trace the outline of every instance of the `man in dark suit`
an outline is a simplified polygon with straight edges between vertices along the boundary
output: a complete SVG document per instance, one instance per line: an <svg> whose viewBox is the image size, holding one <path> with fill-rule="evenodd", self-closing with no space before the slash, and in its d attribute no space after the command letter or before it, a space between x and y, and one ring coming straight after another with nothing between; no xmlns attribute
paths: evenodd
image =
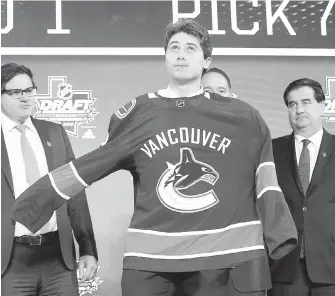
<svg viewBox="0 0 335 296"><path fill-rule="evenodd" d="M34 108L34 97L36 89L32 73L27 67L11 63L1 67L1 100L2 114L1 140L2 150L1 161L2 165L1 188L1 295L8 296L26 296L36 295L40 296L55 295L73 296L78 295L78 283L76 271L76 258L72 230L79 245L79 277L82 281L90 279L95 275L97 268L97 251L89 209L84 191L76 198L68 202L54 212L50 220L39 230L34 234L21 224L13 222L9 217L16 197L39 178L56 168L74 159L74 155L67 134L61 125L31 118Z"/></svg>
<svg viewBox="0 0 335 296"><path fill-rule="evenodd" d="M277 261L272 261L271 267L273 288L268 295L273 296L326 296L335 295L335 192L334 188L335 178L335 136L328 133L322 126L321 116L324 110L325 96L320 84L310 79L305 78L290 82L284 93L284 101L288 108L289 121L293 130L292 134L282 137L273 140L273 150L279 184L287 201L298 230L299 238L299 246L285 257Z"/></svg>
<svg viewBox="0 0 335 296"><path fill-rule="evenodd" d="M243 293L243 295L265 295L265 290L270 289L271 287L271 281L269 264L267 255L263 257L243 263L229 270L222 271L222 273L229 272L229 276L233 284L233 287L239 292ZM231 82L229 77L223 70L216 68L210 68L202 75L202 84L205 91L219 94L226 97L237 97L233 93L231 87Z"/></svg>

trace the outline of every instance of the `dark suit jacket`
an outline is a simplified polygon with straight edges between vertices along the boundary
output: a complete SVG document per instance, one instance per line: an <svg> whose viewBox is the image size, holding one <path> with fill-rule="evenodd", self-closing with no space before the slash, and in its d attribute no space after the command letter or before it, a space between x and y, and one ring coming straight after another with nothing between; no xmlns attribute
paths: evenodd
<svg viewBox="0 0 335 296"><path fill-rule="evenodd" d="M56 211L57 217L57 225L59 234L61 250L65 264L71 270L76 269L76 264L75 251L72 230L78 243L80 256L87 255L91 255L97 257L97 252L93 229L85 192L84 191L76 198L72 199L67 203L62 206ZM1 133L1 164L2 168L1 183L1 270L2 274L6 271L10 258L13 245L15 223L10 217L15 200L13 183L7 151L2 130ZM31 119L39 135L44 148L49 171L51 171L64 164L74 159L74 155L72 149L69 139L65 131L61 125L41 120Z"/></svg>
<svg viewBox="0 0 335 296"><path fill-rule="evenodd" d="M294 136L293 134L279 138L273 140L273 150L277 173L278 181L286 199L297 227L299 238L299 244L292 252L280 260L271 262L272 279L274 282L289 283L293 282L296 274L300 256L301 236L304 232L305 244L305 258L308 272L311 282L327 284L335 284L335 137L324 130L323 137L316 164L306 196L303 196L301 184L297 171L297 163L295 151Z"/></svg>

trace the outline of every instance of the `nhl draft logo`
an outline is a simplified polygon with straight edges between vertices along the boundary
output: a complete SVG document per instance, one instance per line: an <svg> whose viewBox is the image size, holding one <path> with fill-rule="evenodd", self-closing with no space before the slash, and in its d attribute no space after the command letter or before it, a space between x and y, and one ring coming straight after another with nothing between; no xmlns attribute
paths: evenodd
<svg viewBox="0 0 335 296"><path fill-rule="evenodd" d="M193 194L185 194L183 191L202 181L214 186L219 177L219 175L212 166L195 159L193 152L190 148L180 148L180 161L174 165L166 161L168 167L159 178L156 189L157 194L161 202L168 208L177 212L187 213L203 211L216 205L219 201L213 189L210 190L203 193Z"/></svg>
<svg viewBox="0 0 335 296"><path fill-rule="evenodd" d="M325 99L326 97L325 104L325 108L324 112L323 117L326 121L327 122L335 122L335 77L327 77L326 80L326 92Z"/></svg>
<svg viewBox="0 0 335 296"><path fill-rule="evenodd" d="M48 94L36 94L35 98L36 102L37 110L34 117L40 119L51 121L62 124L67 133L71 136L78 138L79 136L79 127L86 130L81 137L84 139L94 139L95 137L92 131L95 126L91 124L93 123L96 115L100 113L95 110L92 106L95 102L97 98L92 98L91 91L89 90L74 90L72 84L70 84L65 76L48 76Z"/></svg>
<svg viewBox="0 0 335 296"><path fill-rule="evenodd" d="M98 286L104 281L99 279L101 278L96 276L92 280L79 283L79 296L83 296L87 294L92 295L96 295L93 293L98 291ZM77 267L77 274L78 280L79 278L79 270ZM79 261L79 259L77 259L77 265L78 267ZM98 266L98 272L100 267L101 266Z"/></svg>

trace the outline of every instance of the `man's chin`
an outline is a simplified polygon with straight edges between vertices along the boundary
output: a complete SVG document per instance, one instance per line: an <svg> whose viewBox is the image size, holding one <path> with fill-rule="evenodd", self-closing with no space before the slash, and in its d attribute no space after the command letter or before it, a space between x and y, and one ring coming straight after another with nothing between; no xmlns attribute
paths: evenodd
<svg viewBox="0 0 335 296"><path fill-rule="evenodd" d="M186 73L178 73L178 74L173 76L173 79L179 83L182 84L189 83L187 82L193 81L197 79L197 77L192 76Z"/></svg>
<svg viewBox="0 0 335 296"><path fill-rule="evenodd" d="M35 111L34 113L32 108L26 108L28 109L22 108L21 115L21 117L25 117L27 118L34 115Z"/></svg>
<svg viewBox="0 0 335 296"><path fill-rule="evenodd" d="M309 126L310 125L306 123L302 123L300 124L296 124L296 129L298 130L302 130L300 131L307 129Z"/></svg>

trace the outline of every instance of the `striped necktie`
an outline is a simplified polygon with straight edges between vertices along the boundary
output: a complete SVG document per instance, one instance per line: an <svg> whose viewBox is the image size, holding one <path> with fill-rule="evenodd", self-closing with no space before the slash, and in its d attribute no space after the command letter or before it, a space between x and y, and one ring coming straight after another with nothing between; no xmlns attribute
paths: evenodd
<svg viewBox="0 0 335 296"><path fill-rule="evenodd" d="M301 142L303 142L303 146L300 157L298 169L301 183L303 190L305 196L308 189L310 180L310 154L307 146L311 143L311 141L307 139L305 139Z"/></svg>
<svg viewBox="0 0 335 296"><path fill-rule="evenodd" d="M301 142L303 142L303 146L300 157L298 169L301 183L303 190L304 195L305 197L309 186L310 174L310 154L308 148L309 143L311 143L311 141L307 139L305 139ZM300 258L304 258L305 253L304 248L305 243L304 242L304 234L302 233L301 241Z"/></svg>

